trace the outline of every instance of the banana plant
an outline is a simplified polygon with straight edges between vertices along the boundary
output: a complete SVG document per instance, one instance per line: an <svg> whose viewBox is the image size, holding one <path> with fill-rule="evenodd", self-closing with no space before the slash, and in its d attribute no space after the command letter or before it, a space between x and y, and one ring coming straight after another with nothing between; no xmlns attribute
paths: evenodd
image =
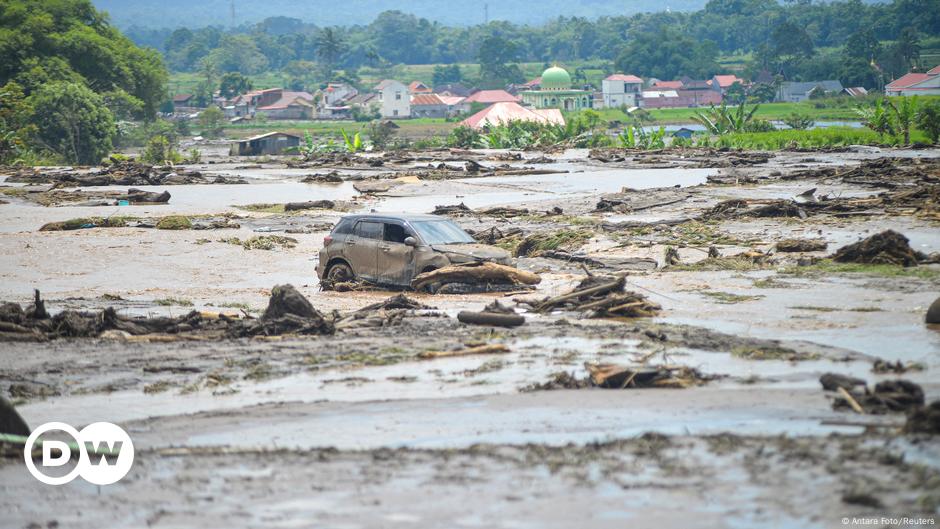
<svg viewBox="0 0 940 529"><path fill-rule="evenodd" d="M351 138L343 128L340 131L343 137L347 151L350 153L357 153L363 149L363 145L360 134L358 131Z"/></svg>
<svg viewBox="0 0 940 529"><path fill-rule="evenodd" d="M912 125L917 115L917 96L911 97L900 97L896 98L896 104L891 100L887 100L887 104L893 115L896 131L903 136L904 145L910 145L910 133Z"/></svg>

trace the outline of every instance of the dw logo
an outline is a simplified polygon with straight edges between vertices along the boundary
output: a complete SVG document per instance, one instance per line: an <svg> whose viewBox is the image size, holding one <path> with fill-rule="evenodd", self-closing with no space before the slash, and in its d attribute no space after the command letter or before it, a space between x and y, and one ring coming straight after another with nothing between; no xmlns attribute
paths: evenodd
<svg viewBox="0 0 940 529"><path fill-rule="evenodd" d="M115 483L128 473L133 463L134 455L133 443L127 433L121 428L111 423L99 422L88 425L80 431L64 423L58 422L50 422L37 427L28 437L24 449L25 463L31 474L41 482L51 485L60 485L68 483L80 476L91 484L106 485ZM77 451L79 455L78 462L74 469L62 476L45 475L34 463L32 454L34 447L37 443L42 447L42 467L50 469L66 465L71 459L73 451ZM39 440L40 435L56 430L65 432L73 438L75 442L67 442L53 439Z"/></svg>

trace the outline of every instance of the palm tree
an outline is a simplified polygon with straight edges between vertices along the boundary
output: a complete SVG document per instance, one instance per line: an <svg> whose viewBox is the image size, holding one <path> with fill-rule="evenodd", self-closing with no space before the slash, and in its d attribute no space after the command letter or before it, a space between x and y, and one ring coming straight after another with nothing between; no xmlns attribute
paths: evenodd
<svg viewBox="0 0 940 529"><path fill-rule="evenodd" d="M328 27L321 30L316 37L315 42L317 47L316 52L317 56L325 66L328 73L332 74L337 58L343 53L345 45L342 39L333 28Z"/></svg>

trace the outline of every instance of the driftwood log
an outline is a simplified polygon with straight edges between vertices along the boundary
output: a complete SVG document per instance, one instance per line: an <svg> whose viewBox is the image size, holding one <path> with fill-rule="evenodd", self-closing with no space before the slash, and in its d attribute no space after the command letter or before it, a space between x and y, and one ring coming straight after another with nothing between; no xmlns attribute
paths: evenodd
<svg viewBox="0 0 940 529"><path fill-rule="evenodd" d="M485 283L527 285L537 285L541 280L539 275L512 267L491 262L477 262L465 264L447 266L432 271L419 274L412 281L411 286L416 290L420 290L430 285L452 283L465 283L474 284Z"/></svg>
<svg viewBox="0 0 940 529"><path fill-rule="evenodd" d="M510 349L506 346L502 344L490 344L449 351L426 351L418 354L418 357L424 359L430 359L446 357L462 356L484 354L500 354L509 353Z"/></svg>

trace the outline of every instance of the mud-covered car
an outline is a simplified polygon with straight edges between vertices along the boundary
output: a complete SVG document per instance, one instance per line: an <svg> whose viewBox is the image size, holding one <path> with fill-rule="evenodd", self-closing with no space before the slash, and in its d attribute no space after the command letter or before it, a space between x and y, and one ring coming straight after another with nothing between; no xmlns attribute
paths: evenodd
<svg viewBox="0 0 940 529"><path fill-rule="evenodd" d="M324 240L324 247L320 250L317 273L324 288L330 288L335 284L359 279L382 285L409 286L415 275L449 265L479 261L490 261L502 264L511 264L511 254L504 249L478 243L466 232L451 220L431 215L357 214L343 217Z"/></svg>

